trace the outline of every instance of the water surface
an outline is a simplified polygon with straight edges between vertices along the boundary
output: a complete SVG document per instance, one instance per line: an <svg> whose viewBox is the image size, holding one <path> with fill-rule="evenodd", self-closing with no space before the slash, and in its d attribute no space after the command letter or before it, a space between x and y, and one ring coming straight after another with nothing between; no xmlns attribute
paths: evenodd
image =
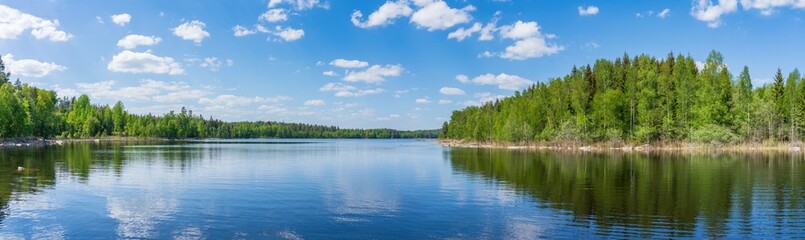
<svg viewBox="0 0 805 240"><path fill-rule="evenodd" d="M730 238L773 238L805 236L805 161L801 154L707 154L703 155L624 153L597 154L442 148L433 141L392 140L216 140L205 142L74 143L63 146L31 149L0 149L0 239L45 239L73 238L92 239L138 238L155 239L266 239L376 238L385 239L504 238L527 239L552 237L579 238L629 237L634 238L703 237Z"/></svg>

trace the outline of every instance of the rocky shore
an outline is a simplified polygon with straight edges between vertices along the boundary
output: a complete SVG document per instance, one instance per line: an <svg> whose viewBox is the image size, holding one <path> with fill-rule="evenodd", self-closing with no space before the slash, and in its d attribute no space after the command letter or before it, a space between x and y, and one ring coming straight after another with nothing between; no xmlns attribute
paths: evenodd
<svg viewBox="0 0 805 240"><path fill-rule="evenodd" d="M57 145L62 145L69 140L55 139L33 138L6 138L4 139L0 139L0 148L5 148L28 147L35 147Z"/></svg>

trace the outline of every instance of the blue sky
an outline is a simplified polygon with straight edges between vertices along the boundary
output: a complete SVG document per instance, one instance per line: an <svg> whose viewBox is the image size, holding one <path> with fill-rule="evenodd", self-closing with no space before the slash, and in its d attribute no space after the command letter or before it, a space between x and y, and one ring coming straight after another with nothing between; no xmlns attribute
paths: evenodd
<svg viewBox="0 0 805 240"><path fill-rule="evenodd" d="M95 103L110 104L121 99L131 112L159 114L185 106L197 113L226 120L267 120L335 125L344 127L413 129L438 128L454 110L513 93L531 84L566 74L573 65L591 64L597 58L614 58L624 53L663 56L670 52L689 54L702 62L711 49L721 51L734 74L748 64L756 86L767 82L779 66L786 72L803 65L805 53L805 0L635 1L555 1L505 0L448 1L422 0L374 1L318 0L155 1L145 0L119 1L0 0L0 53L15 78L43 87L54 89L62 96L89 94Z"/></svg>

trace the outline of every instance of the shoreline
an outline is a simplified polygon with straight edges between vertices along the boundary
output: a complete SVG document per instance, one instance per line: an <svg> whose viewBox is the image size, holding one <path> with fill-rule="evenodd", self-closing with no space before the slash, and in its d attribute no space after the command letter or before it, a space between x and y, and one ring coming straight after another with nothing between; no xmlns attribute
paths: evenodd
<svg viewBox="0 0 805 240"><path fill-rule="evenodd" d="M438 139L439 144L445 147L459 148L525 150L564 151L599 152L703 152L707 151L724 152L750 152L771 151L782 152L801 153L803 149L803 143L780 142L760 143L750 143L718 145L702 144L682 142L676 142L634 145L622 143L616 144L607 142L589 143L584 144L580 143L535 142L527 143L497 142L484 142L464 140L442 139Z"/></svg>
<svg viewBox="0 0 805 240"><path fill-rule="evenodd" d="M112 142L135 141L171 141L171 139L151 138L114 137L84 138L46 138L26 137L21 138L0 138L0 149L9 148L23 148L34 147L59 146L73 142Z"/></svg>

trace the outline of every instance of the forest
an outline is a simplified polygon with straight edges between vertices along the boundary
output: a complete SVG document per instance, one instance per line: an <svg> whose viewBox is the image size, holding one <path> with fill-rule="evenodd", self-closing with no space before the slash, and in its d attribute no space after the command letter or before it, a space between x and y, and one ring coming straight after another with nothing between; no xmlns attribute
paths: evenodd
<svg viewBox="0 0 805 240"><path fill-rule="evenodd" d="M126 111L123 104L119 101L113 106L92 104L87 94L76 98L58 97L54 91L37 88L20 82L18 78L14 85L10 81L11 77L0 58L0 138L24 138L28 137L49 138L57 137L62 138L125 137L178 139L189 138L435 138L440 130L401 131L390 129L346 129L330 126L265 121L245 122L226 122L198 115L183 107L179 112L172 111L161 116L131 114Z"/></svg>
<svg viewBox="0 0 805 240"><path fill-rule="evenodd" d="M449 122L445 122L439 134L441 138L491 142L563 142L586 143L605 142L636 143L680 142L713 144L744 143L797 142L805 132L805 84L797 68L786 75L778 68L770 83L760 86L753 86L749 68L744 66L737 77L730 72L721 54L713 49L704 63L698 62L689 56L669 54L664 58L657 58L645 54L633 57L626 54L613 60L599 59L591 66L575 66L566 76L537 83L511 96L453 112Z"/></svg>

